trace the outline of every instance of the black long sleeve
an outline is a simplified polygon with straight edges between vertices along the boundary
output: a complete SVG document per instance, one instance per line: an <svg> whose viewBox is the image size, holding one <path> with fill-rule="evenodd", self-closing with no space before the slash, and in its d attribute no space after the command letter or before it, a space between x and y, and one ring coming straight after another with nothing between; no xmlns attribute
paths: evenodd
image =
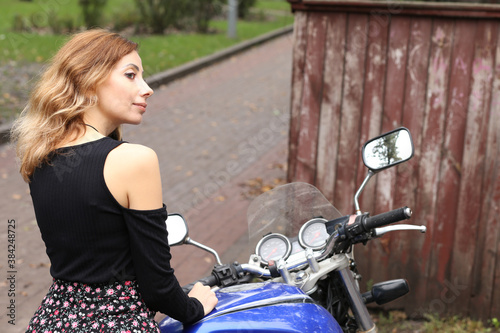
<svg viewBox="0 0 500 333"><path fill-rule="evenodd" d="M131 252L137 280L139 284L139 289L146 304L152 311L159 311L185 323L191 323L202 318L204 314L203 307L199 301L186 295L179 284L170 265L171 256L167 238L168 234L165 225L167 214L165 205L160 209L143 211L124 209L124 219L129 232Z"/></svg>

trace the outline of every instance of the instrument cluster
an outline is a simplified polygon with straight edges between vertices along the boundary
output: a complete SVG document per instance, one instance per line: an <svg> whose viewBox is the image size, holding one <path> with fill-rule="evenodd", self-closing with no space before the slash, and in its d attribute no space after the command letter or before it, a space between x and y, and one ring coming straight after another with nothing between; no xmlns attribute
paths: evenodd
<svg viewBox="0 0 500 333"><path fill-rule="evenodd" d="M315 218L306 222L299 231L298 237L290 238L278 233L272 233L265 236L260 240L256 247L256 254L261 257L261 262L267 265L270 260L276 261L280 259L286 260L291 256L303 252L308 248L318 251L323 249L329 236L325 224L328 220L321 218Z"/></svg>

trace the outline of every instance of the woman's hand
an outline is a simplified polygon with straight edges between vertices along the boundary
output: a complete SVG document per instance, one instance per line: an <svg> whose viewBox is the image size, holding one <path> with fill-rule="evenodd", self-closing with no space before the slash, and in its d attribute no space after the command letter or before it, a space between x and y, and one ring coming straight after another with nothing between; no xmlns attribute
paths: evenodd
<svg viewBox="0 0 500 333"><path fill-rule="evenodd" d="M205 286L199 282L197 282L187 296L195 298L203 305L205 315L209 314L215 307L218 302L218 300L214 293L209 286Z"/></svg>

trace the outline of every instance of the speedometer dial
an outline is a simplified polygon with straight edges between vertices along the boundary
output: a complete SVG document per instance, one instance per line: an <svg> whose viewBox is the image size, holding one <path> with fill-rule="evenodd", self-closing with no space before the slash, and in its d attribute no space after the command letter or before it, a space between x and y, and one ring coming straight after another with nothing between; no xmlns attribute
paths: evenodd
<svg viewBox="0 0 500 333"><path fill-rule="evenodd" d="M270 260L274 260L285 259L290 255L291 249L291 245L289 239L283 235L275 233L264 236L256 246L256 254L260 256L263 262L267 264Z"/></svg>
<svg viewBox="0 0 500 333"><path fill-rule="evenodd" d="M320 218L315 218L305 223L301 228L299 232L299 241L301 245L305 248L311 248L314 250L318 250L324 247L329 236L328 231L327 233L325 222L326 224L327 220Z"/></svg>

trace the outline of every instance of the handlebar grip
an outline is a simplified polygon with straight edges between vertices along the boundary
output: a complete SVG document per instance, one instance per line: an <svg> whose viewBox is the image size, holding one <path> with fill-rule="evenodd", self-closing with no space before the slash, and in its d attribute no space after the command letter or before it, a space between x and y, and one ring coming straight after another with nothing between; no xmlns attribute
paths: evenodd
<svg viewBox="0 0 500 333"><path fill-rule="evenodd" d="M190 292L193 287L197 282L201 282L203 285L212 287L218 284L218 280L217 279L214 275L210 275L202 278L194 282L182 287L183 290L186 294Z"/></svg>
<svg viewBox="0 0 500 333"><path fill-rule="evenodd" d="M406 206L401 208L400 208L387 212L372 217L368 217L364 220L363 225L366 230L375 229L373 228L381 227L393 223L408 219L411 217L412 213L411 209Z"/></svg>

